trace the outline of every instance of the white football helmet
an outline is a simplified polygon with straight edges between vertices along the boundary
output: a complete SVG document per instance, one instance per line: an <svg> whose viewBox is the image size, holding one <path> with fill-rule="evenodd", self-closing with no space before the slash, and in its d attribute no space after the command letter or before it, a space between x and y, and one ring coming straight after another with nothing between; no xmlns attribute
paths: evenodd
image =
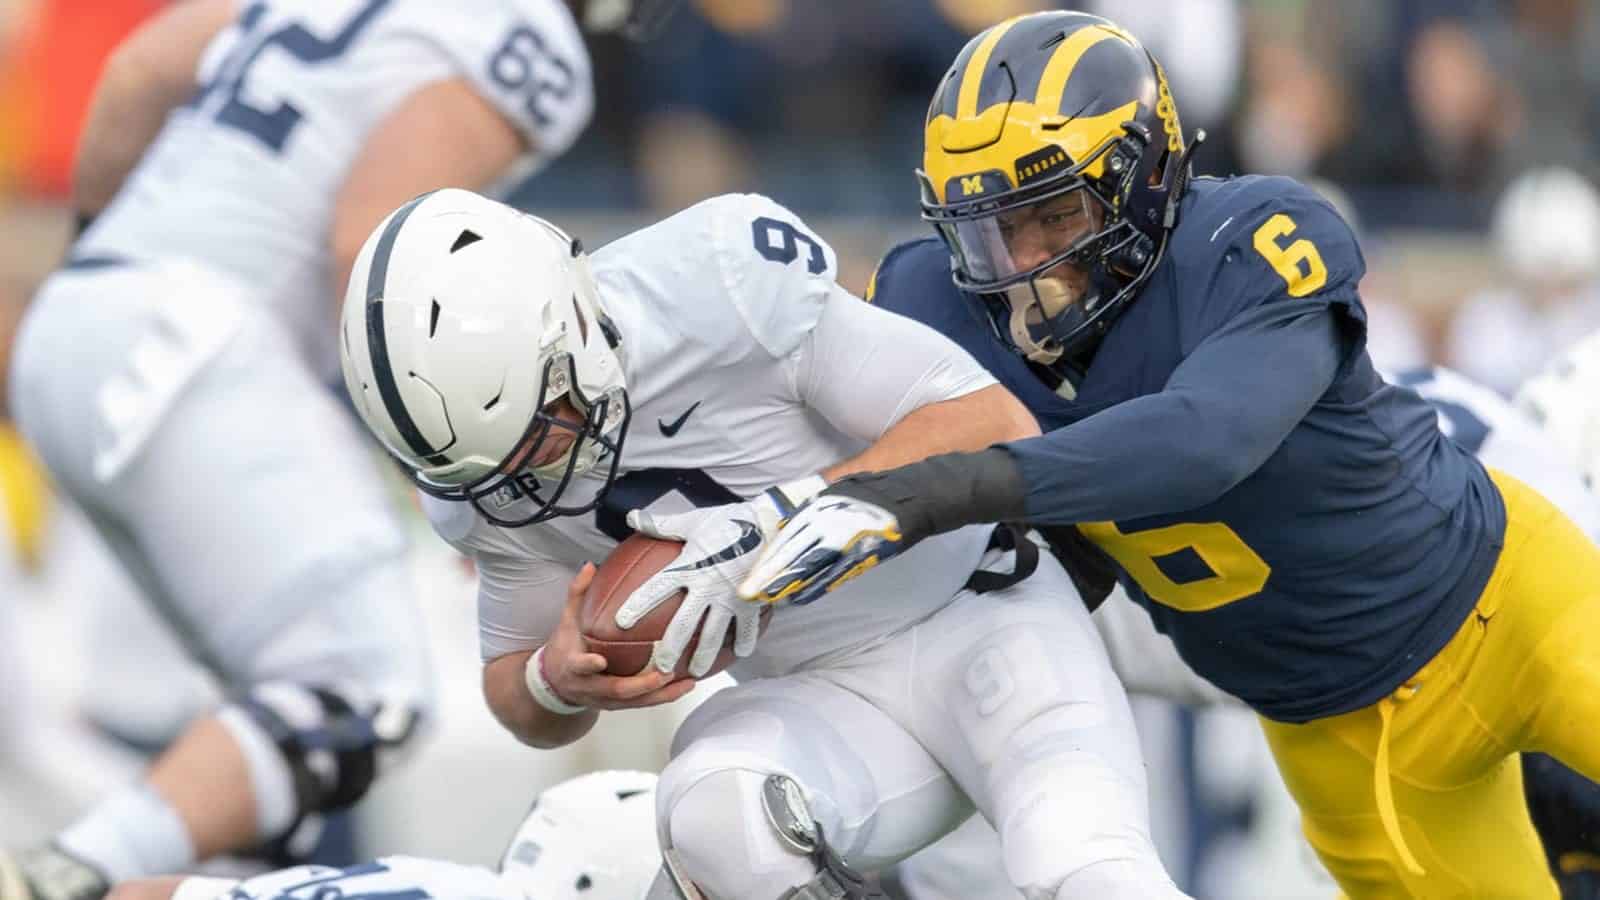
<svg viewBox="0 0 1600 900"><path fill-rule="evenodd" d="M570 779L543 792L514 836L501 861L502 876L521 890L525 896L539 900L640 900L646 896L661 864L655 821L656 775L635 771L601 771Z"/></svg>
<svg viewBox="0 0 1600 900"><path fill-rule="evenodd" d="M629 39L637 41L647 41L659 35L679 5L679 0L588 0L584 10L583 26L590 31L600 33L619 32Z"/></svg>
<svg viewBox="0 0 1600 900"><path fill-rule="evenodd" d="M1492 228L1494 242L1502 263L1517 280L1533 283L1579 283L1600 276L1600 189L1582 175L1560 166L1525 171L1511 182L1496 203Z"/></svg>
<svg viewBox="0 0 1600 900"><path fill-rule="evenodd" d="M1515 396L1515 404L1536 419L1576 465L1588 485L1593 489L1600 489L1600 332L1584 338L1554 363L1524 383Z"/></svg>
<svg viewBox="0 0 1600 900"><path fill-rule="evenodd" d="M600 307L597 287L579 243L551 223L463 189L444 189L418 197L392 213L372 233L355 262L342 311L340 352L345 384L363 421L426 493L471 502L493 523L512 526L591 511L614 479L630 415L617 334ZM587 505L563 507L559 502L569 483L609 457L605 485ZM576 435L569 450L550 463L527 469L515 461L532 458L554 428ZM503 519L482 501L502 488L529 499L533 512L518 519ZM551 404L567 399L583 419L576 423L551 415Z"/></svg>

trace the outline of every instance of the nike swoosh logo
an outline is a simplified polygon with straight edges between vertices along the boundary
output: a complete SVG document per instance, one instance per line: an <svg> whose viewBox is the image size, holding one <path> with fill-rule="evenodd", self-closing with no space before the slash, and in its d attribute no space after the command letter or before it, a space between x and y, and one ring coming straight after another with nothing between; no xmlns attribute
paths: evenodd
<svg viewBox="0 0 1600 900"><path fill-rule="evenodd" d="M733 543L694 563L675 567L667 571L691 571L711 567L737 558L753 551L762 544L762 535L755 525L749 521L735 519L734 522L740 526L741 534Z"/></svg>
<svg viewBox="0 0 1600 900"><path fill-rule="evenodd" d="M1213 243L1224 228L1225 228L1233 221L1234 217L1230 216L1214 231L1210 239Z"/></svg>
<svg viewBox="0 0 1600 900"><path fill-rule="evenodd" d="M683 413L680 417L670 424L667 423L658 418L658 426L663 436L670 438L675 436L685 423L690 416L698 407L702 401L698 401Z"/></svg>

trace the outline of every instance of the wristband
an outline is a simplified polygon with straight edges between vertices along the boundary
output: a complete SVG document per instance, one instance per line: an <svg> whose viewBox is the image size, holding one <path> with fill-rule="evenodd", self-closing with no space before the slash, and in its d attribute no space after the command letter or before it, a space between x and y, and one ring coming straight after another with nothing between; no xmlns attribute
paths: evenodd
<svg viewBox="0 0 1600 900"><path fill-rule="evenodd" d="M575 715L586 711L588 707L568 703L559 696L544 674L542 666L544 649L542 645L529 659L525 667L524 677L525 683L533 699L543 708L558 715Z"/></svg>

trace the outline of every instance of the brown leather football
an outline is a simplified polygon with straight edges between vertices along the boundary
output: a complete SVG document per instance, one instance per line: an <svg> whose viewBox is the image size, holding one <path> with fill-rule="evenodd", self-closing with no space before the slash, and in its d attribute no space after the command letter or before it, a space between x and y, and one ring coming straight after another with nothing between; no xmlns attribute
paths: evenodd
<svg viewBox="0 0 1600 900"><path fill-rule="evenodd" d="M617 675L637 675L649 664L655 642L663 636L686 593L681 590L627 630L618 629L613 616L635 589L674 560L682 549L683 543L634 534L619 544L598 568L585 596L579 619L579 627L591 651L604 656L608 662L607 673ZM718 673L733 661L733 632L731 628L710 674ZM697 642L695 637L682 655L676 669L676 677L685 677ZM770 608L763 612L762 623L763 631L770 617Z"/></svg>

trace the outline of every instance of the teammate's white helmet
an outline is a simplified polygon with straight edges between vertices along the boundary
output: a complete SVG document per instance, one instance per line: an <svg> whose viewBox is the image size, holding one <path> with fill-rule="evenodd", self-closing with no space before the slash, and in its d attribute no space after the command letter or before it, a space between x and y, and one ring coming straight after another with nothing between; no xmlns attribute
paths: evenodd
<svg viewBox="0 0 1600 900"><path fill-rule="evenodd" d="M1517 279L1527 282L1571 282L1587 280L1600 274L1600 190L1584 176L1564 167L1532 169L1514 178L1497 201L1493 225L1494 240L1503 264Z"/></svg>
<svg viewBox="0 0 1600 900"><path fill-rule="evenodd" d="M567 780L543 792L514 837L501 862L502 874L532 900L640 900L645 897L662 862L654 824L656 775L634 771L602 771Z"/></svg>
<svg viewBox="0 0 1600 900"><path fill-rule="evenodd" d="M555 225L469 191L448 188L423 195L396 210L375 229L355 261L342 312L340 352L346 386L363 420L424 491L451 499L471 500L490 520L512 525L587 511L594 506L562 507L558 503L570 480L610 456L607 486L615 474L629 413L617 337L600 307L596 285L580 245ZM535 513L520 520L504 521L479 501L510 483L530 498ZM532 457L553 428L576 432L570 451L530 472L544 482L528 477L516 460ZM574 424L549 415L552 402L568 399L584 421Z"/></svg>
<svg viewBox="0 0 1600 900"><path fill-rule="evenodd" d="M1524 383L1515 397L1515 404L1536 419L1576 465L1589 487L1600 489L1600 332L1585 338L1554 363Z"/></svg>
<svg viewBox="0 0 1600 900"><path fill-rule="evenodd" d="M633 40L640 41L648 40L658 35L679 5L679 0L589 0L584 11L584 25L587 30L603 33L616 31Z"/></svg>

